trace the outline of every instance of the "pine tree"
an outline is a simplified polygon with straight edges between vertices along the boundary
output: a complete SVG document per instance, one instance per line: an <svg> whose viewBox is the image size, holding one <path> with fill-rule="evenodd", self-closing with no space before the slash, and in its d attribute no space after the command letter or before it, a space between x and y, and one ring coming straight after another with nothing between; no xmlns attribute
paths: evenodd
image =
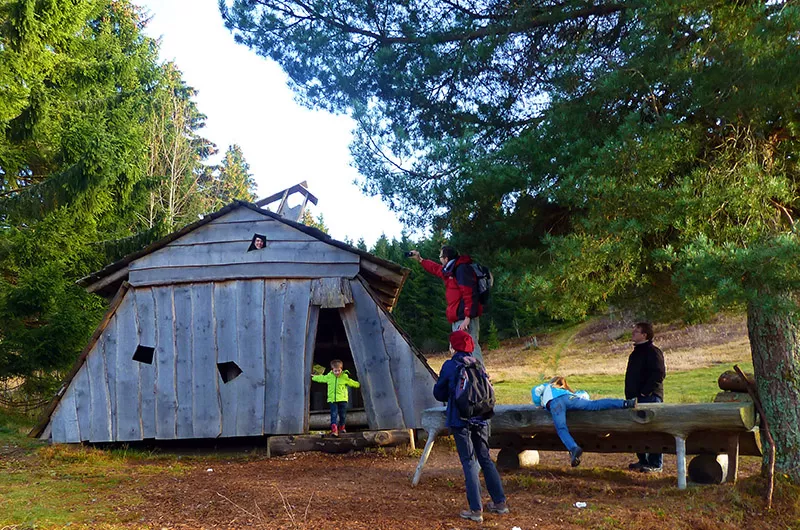
<svg viewBox="0 0 800 530"><path fill-rule="evenodd" d="M589 3L576 1L484 2L366 1L324 2L232 0L220 3L227 24L241 41L283 65L300 97L310 106L351 113L360 125L351 150L369 192L380 194L411 223L430 223L459 237L459 246L500 254L508 251L525 303L564 319L580 318L608 303L671 309L690 319L724 306L746 308L757 384L771 425L800 425L800 312L798 308L800 240L795 220L800 216L798 153L800 130L797 88L800 84L800 10L794 1L712 2L705 0L654 0L650 2ZM777 470L800 484L800 430L782 428L776 437Z"/></svg>

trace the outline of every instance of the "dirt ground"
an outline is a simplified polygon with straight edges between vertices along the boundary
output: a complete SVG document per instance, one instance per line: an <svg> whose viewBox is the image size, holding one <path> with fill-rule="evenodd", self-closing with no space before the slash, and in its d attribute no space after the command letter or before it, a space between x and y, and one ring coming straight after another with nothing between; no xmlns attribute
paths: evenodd
<svg viewBox="0 0 800 530"><path fill-rule="evenodd" d="M664 474L648 475L627 471L630 455L586 454L580 468L569 468L567 452L541 452L541 463L534 468L502 474L511 514L504 516L486 514L483 525L458 518L458 512L466 507L463 478L455 450L444 440L438 442L425 468L420 485L412 489L410 482L419 458L404 448L342 454L304 453L272 458L191 459L191 470L182 476L136 479L136 469L132 467L134 492L144 500L140 506L119 508L118 518L136 527L163 529L404 529L470 529L474 528L523 529L635 528L697 528L720 529L792 527L781 520L765 521L752 505L742 501L741 488L754 488L760 462L757 458L741 458L739 486L692 486L684 492L676 489L675 455L666 455ZM588 504L584 509L573 506L579 500Z"/></svg>

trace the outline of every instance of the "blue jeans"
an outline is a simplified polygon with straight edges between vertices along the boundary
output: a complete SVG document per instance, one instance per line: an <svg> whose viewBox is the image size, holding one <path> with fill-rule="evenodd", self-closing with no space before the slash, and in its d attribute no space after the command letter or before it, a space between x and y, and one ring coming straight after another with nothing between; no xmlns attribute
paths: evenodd
<svg viewBox="0 0 800 530"><path fill-rule="evenodd" d="M549 401L547 405L553 420L557 434L568 450L572 451L578 446L569 432L566 420L566 412L569 410L584 410L595 411L613 409L622 409L624 406L624 400L618 399L605 399L593 400L583 399L573 395L565 394Z"/></svg>
<svg viewBox="0 0 800 530"><path fill-rule="evenodd" d="M331 419L330 424L336 424L340 427L344 426L346 419L347 404L346 400L341 402L333 402L329 403L330 407ZM338 422L337 419L337 414L338 416Z"/></svg>
<svg viewBox="0 0 800 530"><path fill-rule="evenodd" d="M663 455L660 453L637 453L637 456L641 465L656 468L661 468L663 464ZM640 397L636 400L640 403L660 403L664 401L659 396L651 395L650 396Z"/></svg>
<svg viewBox="0 0 800 530"><path fill-rule="evenodd" d="M479 473L479 468L483 471L486 487L490 496L495 504L503 503L506 499L499 474L489 454L488 437L488 425L470 425L464 427L450 429L455 441L456 447L462 466L465 478L467 499L471 510L476 511L482 510Z"/></svg>

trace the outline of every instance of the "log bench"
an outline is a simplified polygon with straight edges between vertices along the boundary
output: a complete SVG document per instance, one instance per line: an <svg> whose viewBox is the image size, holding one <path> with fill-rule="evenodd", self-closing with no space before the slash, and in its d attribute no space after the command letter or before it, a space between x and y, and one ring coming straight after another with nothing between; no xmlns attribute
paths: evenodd
<svg viewBox="0 0 800 530"><path fill-rule="evenodd" d="M702 457L697 466L699 474L720 455L727 455L727 472L720 481L736 482L739 454L761 456L761 451L755 411L752 402L745 403L639 404L633 409L594 411L567 411L567 423L572 435L585 452L618 453L659 452L677 455L678 488L684 489L687 483L686 454L696 454ZM498 463L511 467L518 463L520 453L530 449L567 451L558 437L549 411L533 405L500 405L495 408L495 415L490 421L490 448L499 448ZM427 435L427 440L411 484L417 486L436 437L448 431L445 425L445 406L424 409L421 424Z"/></svg>

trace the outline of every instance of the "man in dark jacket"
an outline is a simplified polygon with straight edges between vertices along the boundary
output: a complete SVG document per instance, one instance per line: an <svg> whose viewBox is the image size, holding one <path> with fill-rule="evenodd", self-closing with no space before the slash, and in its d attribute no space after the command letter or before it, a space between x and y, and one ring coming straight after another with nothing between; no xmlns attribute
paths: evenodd
<svg viewBox="0 0 800 530"><path fill-rule="evenodd" d="M634 351L629 355L625 378L625 399L636 399L638 403L662 403L664 395L663 383L666 373L663 352L653 345L653 325L647 322L640 322L635 325L632 332L632 338L634 345ZM659 453L642 453L637 455L639 460L629 465L629 469L645 472L662 472L663 456Z"/></svg>
<svg viewBox="0 0 800 530"><path fill-rule="evenodd" d="M446 412L446 423L453 435L465 477L467 499L470 508L461 512L460 517L479 522L483 521L479 474L479 467L483 471L486 487L492 499L486 506L486 511L502 515L509 513L500 476L489 454L488 435L488 425L485 420L478 418L462 419L454 402L454 396L460 365L478 362L471 354L474 348L472 337L465 331L457 330L450 335L450 349L453 354L451 359L445 361L433 390L434 397L439 401L447 403Z"/></svg>
<svg viewBox="0 0 800 530"><path fill-rule="evenodd" d="M475 347L473 356L483 362L482 353L479 344L479 334L480 328L479 319L483 309L478 300L477 278L469 256L459 254L452 246L441 246L439 258L440 263L422 258L416 250L412 250L410 257L418 261L427 272L442 279L445 285L445 295L447 304L446 315L447 319L451 324L452 331L460 330L466 331L472 336Z"/></svg>

